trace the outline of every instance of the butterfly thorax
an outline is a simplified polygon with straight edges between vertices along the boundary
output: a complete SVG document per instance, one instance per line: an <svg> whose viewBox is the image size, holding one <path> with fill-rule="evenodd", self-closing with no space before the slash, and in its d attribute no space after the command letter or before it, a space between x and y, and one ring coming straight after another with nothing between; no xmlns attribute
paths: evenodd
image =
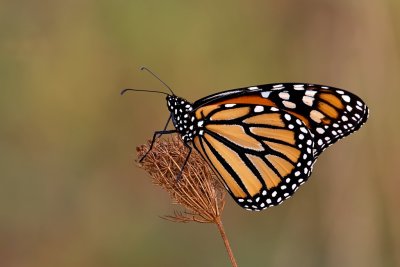
<svg viewBox="0 0 400 267"><path fill-rule="evenodd" d="M186 143L192 141L195 135L198 134L199 129L198 128L198 122L194 115L193 110L192 104L186 100L182 98L175 96L170 95L166 97L169 111L171 112L171 116L174 126L178 132L181 136L182 140Z"/></svg>

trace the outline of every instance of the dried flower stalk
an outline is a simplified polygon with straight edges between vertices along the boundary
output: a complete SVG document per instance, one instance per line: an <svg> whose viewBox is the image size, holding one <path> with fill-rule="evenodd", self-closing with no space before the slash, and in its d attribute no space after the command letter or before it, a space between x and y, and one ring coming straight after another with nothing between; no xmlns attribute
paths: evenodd
<svg viewBox="0 0 400 267"><path fill-rule="evenodd" d="M171 198L173 204L179 204L184 207L184 211L175 211L173 215L164 216L163 218L174 222L188 222L213 223L217 226L226 248L233 267L238 267L234 257L221 220L221 214L224 208L226 191L218 180L214 173L194 149L182 173L181 179L177 181L177 177L186 158L188 150L177 136L166 139L158 139L154 144L152 149L143 161L139 166L148 172L152 178L152 182L166 190ZM138 157L139 159L148 151L150 144L148 143L137 148Z"/></svg>

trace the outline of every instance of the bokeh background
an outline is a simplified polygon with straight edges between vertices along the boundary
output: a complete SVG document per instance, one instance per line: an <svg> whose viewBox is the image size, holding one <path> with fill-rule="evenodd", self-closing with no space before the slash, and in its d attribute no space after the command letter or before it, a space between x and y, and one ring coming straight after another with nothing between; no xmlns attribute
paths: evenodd
<svg viewBox="0 0 400 267"><path fill-rule="evenodd" d="M172 213L173 208L164 192L152 185L144 172L135 166L135 147L150 138L153 131L162 128L168 116L164 96L139 93L119 96L120 89L127 87L158 90L166 90L156 79L138 69L142 64L150 67L180 95L193 100L221 90L272 82L311 82L346 88L362 97L371 108L370 120L360 131L333 146L320 157L311 180L295 196L280 206L260 213L252 213L241 209L229 199L223 217L239 266L400 266L399 134L400 64L400 2L396 0L360 0L204 1L75 0L67 1L0 1L0 267L94 266L229 266L227 255L214 225L180 224L163 221L158 216Z"/></svg>

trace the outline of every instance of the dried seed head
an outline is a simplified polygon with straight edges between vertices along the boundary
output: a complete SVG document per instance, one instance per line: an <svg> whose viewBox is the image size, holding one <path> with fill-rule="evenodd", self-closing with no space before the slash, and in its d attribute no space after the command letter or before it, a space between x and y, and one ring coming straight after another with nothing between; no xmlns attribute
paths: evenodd
<svg viewBox="0 0 400 267"><path fill-rule="evenodd" d="M193 150L185 168L179 181L176 179L188 154L188 150L177 136L166 139L158 139L154 144L152 149L143 161L139 166L148 172L152 178L153 183L162 187L168 192L174 204L180 204L186 209L183 211L175 211L174 215L165 216L164 218L172 221L181 222L186 222L193 221L207 223L215 223L219 218L224 207L225 201L225 190L213 172L197 151ZM149 143L139 146L137 149L139 159L149 150Z"/></svg>

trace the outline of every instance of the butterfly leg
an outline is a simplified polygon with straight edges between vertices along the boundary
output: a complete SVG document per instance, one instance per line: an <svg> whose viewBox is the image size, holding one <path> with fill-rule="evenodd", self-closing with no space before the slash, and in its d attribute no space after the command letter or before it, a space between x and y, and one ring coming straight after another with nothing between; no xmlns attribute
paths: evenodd
<svg viewBox="0 0 400 267"><path fill-rule="evenodd" d="M171 119L171 115L170 115L165 125L163 130L162 131L158 131L154 132L151 144L149 149L145 154L139 161L140 164L143 160L151 150L156 139L162 135L165 134L170 134L176 132L176 130L166 131L168 130L166 130Z"/></svg>
<svg viewBox="0 0 400 267"><path fill-rule="evenodd" d="M172 115L170 115L163 129L164 132L166 130L171 119Z"/></svg>
<svg viewBox="0 0 400 267"><path fill-rule="evenodd" d="M158 131L154 132L151 144L150 145L149 149L142 157L139 161L140 164L152 149L156 139L161 136L165 134L170 134L178 132L175 130L161 130L163 131Z"/></svg>
<svg viewBox="0 0 400 267"><path fill-rule="evenodd" d="M192 152L192 147L185 143L184 142L185 146L189 149L189 151L182 166L180 171L178 175L177 176L177 181L179 181L181 179L183 171L185 167Z"/></svg>

